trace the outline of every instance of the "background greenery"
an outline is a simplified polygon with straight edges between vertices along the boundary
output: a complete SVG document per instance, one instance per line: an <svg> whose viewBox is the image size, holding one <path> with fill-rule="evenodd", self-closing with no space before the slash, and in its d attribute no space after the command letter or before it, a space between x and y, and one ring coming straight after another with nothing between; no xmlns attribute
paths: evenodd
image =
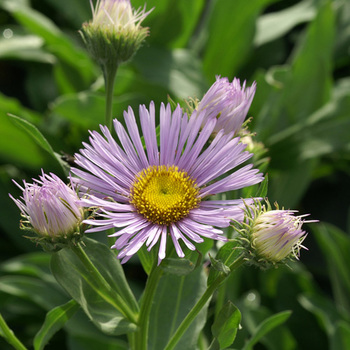
<svg viewBox="0 0 350 350"><path fill-rule="evenodd" d="M242 312L242 330L238 331L234 348L241 349L250 335L255 334L261 321L276 312L294 310L287 322L262 338L254 349L288 350L309 348L340 350L350 349L350 246L348 217L350 188L350 2L346 0L322 1L301 0L147 0L147 9L156 7L143 24L151 29L151 35L131 62L119 68L115 90L114 116L120 117L129 104L136 110L139 104L166 102L168 94L177 102L189 97L201 97L219 75L257 83L257 92L249 113L254 118L250 128L257 133L256 140L263 143L268 150L269 198L288 208L299 209L301 213L310 213L322 223L307 227L309 234L305 242L309 250L301 253L301 263L293 264L293 269L283 268L262 272L250 267L239 270L230 280L223 298L232 300ZM7 194L20 195L10 180L37 177L42 168L64 177L57 155L74 154L88 138L88 129L98 129L98 125L104 122L104 87L100 71L87 55L78 33L82 23L92 17L88 0L0 0L0 192L1 200L0 223L0 311L22 341L30 346L45 317L47 311L69 300L49 272L49 256L23 238L18 226L19 211ZM126 349L123 338L111 340L89 323L82 313L77 313L50 342L49 349L86 349L86 344L95 349ZM137 295L144 285L145 275L136 260L124 265L127 276ZM10 117L9 112L33 123L45 136L55 151L56 156L25 130L19 121ZM215 309L213 303L209 310L209 320L200 337L199 346L203 350L211 335L210 326ZM143 0L132 0L134 7L144 6ZM0 337L0 349L9 348Z"/></svg>

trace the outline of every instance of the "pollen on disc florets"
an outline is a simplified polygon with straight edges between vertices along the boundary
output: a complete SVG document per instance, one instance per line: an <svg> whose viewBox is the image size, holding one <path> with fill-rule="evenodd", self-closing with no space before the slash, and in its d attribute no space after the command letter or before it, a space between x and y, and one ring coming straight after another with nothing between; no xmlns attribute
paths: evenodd
<svg viewBox="0 0 350 350"><path fill-rule="evenodd" d="M180 171L176 166L163 166L151 166L139 173L136 178L131 189L131 202L135 207L139 213L143 215L148 221L161 225L168 225L178 221L189 214L190 210L198 206L200 202L199 191L195 181L184 171Z"/></svg>

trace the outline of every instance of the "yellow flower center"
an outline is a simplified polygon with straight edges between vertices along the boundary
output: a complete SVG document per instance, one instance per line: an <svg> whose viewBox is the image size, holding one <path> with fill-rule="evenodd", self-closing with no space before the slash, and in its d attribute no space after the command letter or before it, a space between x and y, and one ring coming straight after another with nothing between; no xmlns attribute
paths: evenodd
<svg viewBox="0 0 350 350"><path fill-rule="evenodd" d="M194 180L191 179L185 171L179 171L178 167L174 166L168 167L163 165L161 166L151 166L139 173L136 178L131 189L131 202L135 207L139 213L143 215L148 221L161 225L168 225L178 221L189 214L190 210L198 206L200 201L199 195L199 190Z"/></svg>

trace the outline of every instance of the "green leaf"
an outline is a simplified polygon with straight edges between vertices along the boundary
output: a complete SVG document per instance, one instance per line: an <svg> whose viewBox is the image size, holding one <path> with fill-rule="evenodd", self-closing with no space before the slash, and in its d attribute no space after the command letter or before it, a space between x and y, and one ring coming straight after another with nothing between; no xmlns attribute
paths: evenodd
<svg viewBox="0 0 350 350"><path fill-rule="evenodd" d="M223 265L221 267L222 271L226 270L227 271L228 266L229 266L238 258L242 251L238 248L239 244L235 241L230 241L226 243L219 249L219 250L215 258L216 261L221 261L219 262ZM209 277L207 282L208 286L216 279L221 272L220 267L218 270L218 266L215 267L210 269Z"/></svg>
<svg viewBox="0 0 350 350"><path fill-rule="evenodd" d="M162 276L155 294L150 316L150 323L148 343L148 348L154 350L163 350L171 337L188 312L195 304L203 294L206 288L206 277L204 272L200 267L185 276L179 276L167 274ZM206 317L207 307L204 307L183 336L175 348L178 350L191 350L195 348L198 340L199 334L203 327L206 321Z"/></svg>
<svg viewBox="0 0 350 350"><path fill-rule="evenodd" d="M240 325L241 318L241 314L237 307L229 300L222 308L219 313L211 329L212 329L213 336L217 339L220 345L220 350L228 347L233 343L236 336L237 331Z"/></svg>
<svg viewBox="0 0 350 350"><path fill-rule="evenodd" d="M13 122L17 125L22 129L27 132L30 136L40 147L46 151L55 159L56 159L62 168L65 173L67 169L64 164L59 155L54 152L50 144L49 143L36 126L35 126L26 120L17 116L10 114L9 115L9 116Z"/></svg>
<svg viewBox="0 0 350 350"><path fill-rule="evenodd" d="M138 250L137 254L139 258L143 268L147 275L149 275L151 271L153 266L157 263L158 257L158 251L157 246L155 247L150 251L148 251L146 246L144 245Z"/></svg>
<svg viewBox="0 0 350 350"><path fill-rule="evenodd" d="M288 93L285 97L285 101L289 119L292 123L298 121L302 120L314 111L322 106L329 99L332 77L332 68L331 64L335 34L335 16L331 1L320 8L316 17L309 26L305 37L297 48L292 65L292 76L287 89ZM319 39L322 38L322 43Z"/></svg>
<svg viewBox="0 0 350 350"><path fill-rule="evenodd" d="M7 260L0 264L0 271L6 274L10 274L23 275L35 277L39 278L44 281L56 283L50 271L50 261L51 257L50 254L42 252L34 252L36 253L31 253L14 257L14 258Z"/></svg>
<svg viewBox="0 0 350 350"><path fill-rule="evenodd" d="M67 300L63 294L58 285L53 285L50 283L45 282L34 277L22 276L2 276L0 279L0 291L17 297L32 301L46 310L49 310L54 307L63 303Z"/></svg>
<svg viewBox="0 0 350 350"><path fill-rule="evenodd" d="M253 47L253 42L255 30L255 23L259 13L267 4L274 1L268 0L251 0L247 2L246 0L236 0L234 1L216 1L210 15L209 24L207 30L207 41L204 46L203 68L208 79L212 82L216 75L231 77L246 60Z"/></svg>
<svg viewBox="0 0 350 350"><path fill-rule="evenodd" d="M310 312L315 315L322 326L327 335L330 336L334 334L336 323L341 317L341 316L336 309L334 302L329 298L324 297L320 294L314 293L305 293L299 296L298 300L303 307Z"/></svg>
<svg viewBox="0 0 350 350"><path fill-rule="evenodd" d="M134 63L137 68L145 79L149 82L165 87L168 92L173 96L180 98L196 97L201 98L207 87L205 79L203 76L200 63L198 59L190 50L182 49L178 49L170 51L161 48L149 47L151 48L143 47L134 59Z"/></svg>
<svg viewBox="0 0 350 350"><path fill-rule="evenodd" d="M350 349L350 324L344 321L340 321L336 323L336 325L334 334L332 337L330 343L330 350L346 349Z"/></svg>
<svg viewBox="0 0 350 350"><path fill-rule="evenodd" d="M95 72L95 67L84 51L72 42L49 18L29 7L24 5L17 1L12 1L4 0L0 4L3 8L11 13L11 14L20 24L31 32L37 35L45 40L47 50L53 54L68 65L73 69L67 77L77 89L81 89L85 84L90 82L94 76Z"/></svg>
<svg viewBox="0 0 350 350"><path fill-rule="evenodd" d="M258 18L256 31L254 39L254 45L259 46L271 41L281 37L291 30L294 27L301 23L311 21L316 15L315 4L311 1L307 0L306 1L302 1L293 6L287 8L281 11L269 13Z"/></svg>
<svg viewBox="0 0 350 350"><path fill-rule="evenodd" d="M254 333L242 350L252 350L254 345L259 342L259 340L263 337L268 333L280 325L287 321L291 314L291 311L284 311L271 316L262 322L256 329Z"/></svg>
<svg viewBox="0 0 350 350"><path fill-rule="evenodd" d="M136 331L136 326L125 319L122 314L102 299L100 295L95 291L88 282L92 279L89 273L81 262L77 257L69 248L66 248L52 255L51 268L56 279L69 294L72 298L78 302L87 315L98 328L106 334L115 335ZM85 238L84 241L85 246L84 249L90 259L109 284L128 304L134 311L138 309L137 303L130 289L119 261L107 246L91 239Z"/></svg>
<svg viewBox="0 0 350 350"><path fill-rule="evenodd" d="M195 266L191 261L187 259L171 258L165 258L162 262L160 266L161 269L166 273L173 274L179 276L187 275L188 274L194 270Z"/></svg>
<svg viewBox="0 0 350 350"><path fill-rule="evenodd" d="M155 46L173 48L186 47L197 25L203 10L206 5L204 0L189 1L187 0L168 0L166 1L150 0L146 3L148 9L154 8L150 15L146 19L144 23L146 26L150 27L150 37L146 39L147 43L150 43ZM134 8L143 7L145 3L144 0L133 0L132 4Z"/></svg>
<svg viewBox="0 0 350 350"><path fill-rule="evenodd" d="M22 36L16 35L11 38L7 39L0 39L0 59L14 59L30 61L45 63L50 64L54 64L56 60L55 56L42 50L43 45L43 41L40 37L32 35Z"/></svg>
<svg viewBox="0 0 350 350"><path fill-rule="evenodd" d="M344 309L350 312L350 303L349 299L350 291L350 257L349 253L350 249L350 239L346 234L333 225L321 223L323 224L312 225L312 230L320 248L327 260L329 274L336 304L339 309Z"/></svg>
<svg viewBox="0 0 350 350"><path fill-rule="evenodd" d="M72 317L79 308L79 306L74 300L70 300L69 302L63 305L57 307L49 311L45 319L44 323L42 327L36 335L34 339L34 350L42 350L56 332L61 329L66 322Z"/></svg>

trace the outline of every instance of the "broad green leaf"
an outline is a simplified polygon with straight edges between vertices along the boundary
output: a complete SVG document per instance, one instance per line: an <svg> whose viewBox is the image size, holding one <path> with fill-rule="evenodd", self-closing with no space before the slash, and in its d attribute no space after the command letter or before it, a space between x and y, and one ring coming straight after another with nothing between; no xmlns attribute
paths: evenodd
<svg viewBox="0 0 350 350"><path fill-rule="evenodd" d="M231 345L234 341L238 329L240 325L241 318L241 314L237 307L229 300L222 308L219 313L211 329L212 329L213 336L217 339L220 345L220 349L224 349Z"/></svg>
<svg viewBox="0 0 350 350"><path fill-rule="evenodd" d="M59 1L53 0L45 0L49 5L56 9L57 12L63 17L71 22L77 29L81 27L83 22L86 22L92 18L91 7L89 1L79 1L63 0Z"/></svg>
<svg viewBox="0 0 350 350"><path fill-rule="evenodd" d="M49 143L36 126L32 124L26 120L14 115L10 114L9 115L9 116L13 122L30 135L31 138L42 148L46 151L55 159L56 159L62 168L65 173L66 169L66 168L63 161L61 159L59 155L54 152L50 144Z"/></svg>
<svg viewBox="0 0 350 350"><path fill-rule="evenodd" d="M30 253L23 255L17 256L11 259L5 261L0 264L0 271L6 274L24 275L29 276L40 278L44 281L56 283L50 272L50 254L42 252L36 252L34 253Z"/></svg>
<svg viewBox="0 0 350 350"><path fill-rule="evenodd" d="M56 332L61 329L66 322L72 317L79 308L79 306L73 299L67 303L63 305L57 307L49 311L46 316L44 323L42 327L36 335L34 339L34 350L42 350Z"/></svg>
<svg viewBox="0 0 350 350"><path fill-rule="evenodd" d="M350 248L350 239L346 234L336 227L329 224L317 224L312 227L316 239L323 253L327 260L329 274L332 285L333 292L336 304L339 310L347 310L348 313L350 309L349 294L350 296L350 258L349 254Z"/></svg>
<svg viewBox="0 0 350 350"><path fill-rule="evenodd" d="M334 334L331 339L330 344L330 350L346 349L350 349L350 323L348 322L342 321L338 321L335 326L335 330Z"/></svg>
<svg viewBox="0 0 350 350"><path fill-rule="evenodd" d="M206 82L203 76L199 60L193 54L190 50L182 49L178 49L170 51L161 48L151 47L143 47L135 58L133 62L144 78L150 82L161 86L167 89L168 93L180 98L196 97L201 98L207 87Z"/></svg>
<svg viewBox="0 0 350 350"><path fill-rule="evenodd" d="M323 327L324 331L330 336L335 332L336 323L341 317L341 316L336 309L336 307L331 299L325 297L320 294L312 293L306 293L299 296L298 300L303 307L310 312L315 315Z"/></svg>
<svg viewBox="0 0 350 350"><path fill-rule="evenodd" d="M43 41L40 37L32 35L22 36L14 35L12 38L0 39L0 59L14 59L30 61L52 64L56 63L56 58L51 54L46 52L42 49L43 45Z"/></svg>
<svg viewBox="0 0 350 350"><path fill-rule="evenodd" d="M206 76L210 81L214 80L216 75L219 75L231 77L245 61L253 47L253 42L255 30L255 23L259 13L267 4L273 2L269 0L252 0L248 2L245 0L240 0L230 1L221 0L215 2L211 12L207 32L208 37L204 49L203 66Z"/></svg>
<svg viewBox="0 0 350 350"><path fill-rule="evenodd" d="M305 38L295 50L296 50L292 65L292 79L290 80L285 101L288 113L288 117L291 122L294 122L302 120L329 100L332 76L331 63L333 50L335 31L335 17L333 8L331 2L326 2L326 4L319 9L318 13L313 22L310 23ZM322 36L322 44L320 39Z"/></svg>
<svg viewBox="0 0 350 350"><path fill-rule="evenodd" d="M82 49L79 48L70 41L51 20L35 10L27 6L23 6L16 1L7 1L0 3L3 8L11 13L18 22L34 34L35 34L44 39L46 44L48 51L57 56L61 60L72 67L74 71L71 76L75 81L71 81L77 89L82 87L92 79L95 73L95 67Z"/></svg>
<svg viewBox="0 0 350 350"><path fill-rule="evenodd" d="M144 20L144 25L150 27L150 37L146 39L146 42L159 47L177 48L184 47L188 44L191 37L205 8L206 4L204 0L189 1L187 0L168 0L166 1L150 0L146 2L146 9L148 10L154 8L150 15ZM134 8L144 7L145 2L144 0L135 0L131 2Z"/></svg>
<svg viewBox="0 0 350 350"><path fill-rule="evenodd" d="M257 23L256 33L254 39L254 45L259 46L271 41L281 37L291 30L294 27L301 23L309 21L314 18L316 12L315 5L312 1L304 0L292 6L277 12L268 13L259 17Z"/></svg>
<svg viewBox="0 0 350 350"><path fill-rule="evenodd" d="M255 332L249 340L245 345L243 349L244 350L252 350L254 345L260 341L260 339L275 328L287 321L291 314L291 311L284 311L271 316L261 323L257 328Z"/></svg>
<svg viewBox="0 0 350 350"><path fill-rule="evenodd" d="M38 120L39 116L35 113L25 108L16 100L0 94L0 125L1 123L0 132L0 156L4 163L12 164L19 166L36 169L44 165L47 161L44 153L27 132L15 125L7 115L7 113L17 113L22 115L28 120L35 122Z"/></svg>
<svg viewBox="0 0 350 350"><path fill-rule="evenodd" d="M105 333L112 335L116 335L135 331L136 326L125 319L122 314L101 298L102 297L90 286L91 276L82 263L70 249L66 248L52 255L51 267L53 274L57 280L69 294L74 299L78 302L88 316L99 329ZM109 284L128 304L131 309L137 310L137 303L131 291L125 278L124 273L119 261L107 246L91 239L85 238L84 241L85 246L84 250L90 259Z"/></svg>
<svg viewBox="0 0 350 350"><path fill-rule="evenodd" d="M50 283L45 282L37 278L25 276L11 276L9 275L0 277L0 291L17 297L32 301L46 310L50 310L52 308L56 306L64 303L67 299L59 289L57 285L55 286Z"/></svg>
<svg viewBox="0 0 350 350"><path fill-rule="evenodd" d="M295 207L310 184L312 180L312 173L317 163L316 160L310 160L308 161L302 161L298 162L289 168L280 170L270 171L269 194L270 201L273 202L277 201L280 205L286 208L291 208ZM279 159L283 153L281 153Z"/></svg>
<svg viewBox="0 0 350 350"><path fill-rule="evenodd" d="M179 276L183 276L188 274L194 270L195 266L191 261L187 259L171 258L165 258L162 262L160 266L160 267L165 273L172 274Z"/></svg>
<svg viewBox="0 0 350 350"><path fill-rule="evenodd" d="M34 139L36 143L54 157L55 157L54 151L53 150L51 146L46 139L41 133L36 126L35 126L29 122L24 119L14 115L10 114L9 115L9 116L16 125L20 127L24 130Z"/></svg>
<svg viewBox="0 0 350 350"><path fill-rule="evenodd" d="M199 268L184 276L179 276L167 274L162 276L158 285L152 306L150 317L148 348L154 350L163 350L170 338L189 311L195 304L203 294L206 288L206 278L203 269ZM198 340L199 334L203 327L206 321L207 305L202 310L185 333L175 348L178 350L191 350L195 348Z"/></svg>
<svg viewBox="0 0 350 350"><path fill-rule="evenodd" d="M99 350L103 349L114 350L127 350L128 348L127 340L122 338L116 337L112 337L101 332L91 321L85 314L82 309L81 309L76 312L76 314L69 319L64 326L64 330L66 331L67 335L67 349L76 350Z"/></svg>

